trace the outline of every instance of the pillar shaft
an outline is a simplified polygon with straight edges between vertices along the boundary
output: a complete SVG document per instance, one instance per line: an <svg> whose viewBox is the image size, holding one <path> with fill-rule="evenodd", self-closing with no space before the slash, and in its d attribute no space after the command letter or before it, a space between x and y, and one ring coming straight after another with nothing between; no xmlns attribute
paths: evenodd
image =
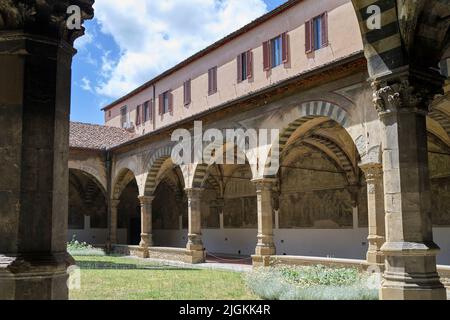
<svg viewBox="0 0 450 320"><path fill-rule="evenodd" d="M148 248L153 246L152 237L152 202L154 198L149 196L143 196L139 198L141 209L141 240L139 245L144 252L144 256L148 256Z"/></svg>
<svg viewBox="0 0 450 320"><path fill-rule="evenodd" d="M190 188L192 189L186 189L188 200L188 238L187 249L196 251L203 250L203 246L201 230L201 195L203 189Z"/></svg>
<svg viewBox="0 0 450 320"><path fill-rule="evenodd" d="M381 250L381 248L385 241L385 216L384 199L383 176L382 163L368 163L360 166L365 175L367 186L368 212L368 225L369 233L368 238L369 246L367 254L367 263L378 265L384 264L384 255Z"/></svg>
<svg viewBox="0 0 450 320"><path fill-rule="evenodd" d="M275 255L276 251L273 238L273 215L272 194L272 190L275 181L271 179L262 179L260 180L253 180L256 187L257 199L258 230L258 234L257 238L258 240L255 253L256 256L268 256Z"/></svg>
<svg viewBox="0 0 450 320"><path fill-rule="evenodd" d="M67 267L74 262L66 250L67 239L69 174L68 170L71 64L74 53L73 41L83 33L83 29L67 30L65 5L70 6L70 1L16 1L3 1L0 10L0 126L2 130L0 140L0 299L68 299ZM79 2L81 13L80 19L92 17L92 1L84 0Z"/></svg>
<svg viewBox="0 0 450 320"><path fill-rule="evenodd" d="M110 215L108 221L108 245L111 246L118 244L118 207L120 203L120 200L112 199L114 200L110 200L110 209L109 211Z"/></svg>
<svg viewBox="0 0 450 320"><path fill-rule="evenodd" d="M414 74L407 72L374 82L375 94L375 101L383 127L382 133L385 206L386 216L386 242L381 249L386 257L384 279L382 284L381 299L446 299L446 292L439 279L436 268L436 258L439 248L433 241L432 225L430 215L430 208L431 200L428 167L428 156L426 116L430 99L434 92L429 88L437 79Z"/></svg>

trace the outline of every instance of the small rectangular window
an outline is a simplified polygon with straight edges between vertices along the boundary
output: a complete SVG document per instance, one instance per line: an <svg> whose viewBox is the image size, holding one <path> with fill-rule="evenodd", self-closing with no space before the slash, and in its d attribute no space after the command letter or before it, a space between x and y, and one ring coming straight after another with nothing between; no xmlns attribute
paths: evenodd
<svg viewBox="0 0 450 320"><path fill-rule="evenodd" d="M306 53L310 53L314 51L328 46L328 16L327 11L321 15L316 17L311 20L307 21L305 26L306 44Z"/></svg>
<svg viewBox="0 0 450 320"><path fill-rule="evenodd" d="M124 128L127 126L128 119L128 115L127 106L123 106L120 110L121 118L121 127Z"/></svg>
<svg viewBox="0 0 450 320"><path fill-rule="evenodd" d="M169 112L169 92L165 92L163 95L163 112L164 114Z"/></svg>
<svg viewBox="0 0 450 320"><path fill-rule="evenodd" d="M148 121L149 119L149 101L146 101L144 104L143 117L144 119L143 118L144 123Z"/></svg>
<svg viewBox="0 0 450 320"><path fill-rule="evenodd" d="M282 64L282 38L283 37L279 36L271 40L271 58L272 68L274 68Z"/></svg>
<svg viewBox="0 0 450 320"><path fill-rule="evenodd" d="M189 78L184 84L184 105L187 106L191 103L191 81Z"/></svg>
<svg viewBox="0 0 450 320"><path fill-rule="evenodd" d="M212 67L214 68L209 69L208 74L208 91L209 95L212 95L216 93L217 91L217 67Z"/></svg>
<svg viewBox="0 0 450 320"><path fill-rule="evenodd" d="M136 108L136 125L140 125L141 123L141 107L139 104Z"/></svg>

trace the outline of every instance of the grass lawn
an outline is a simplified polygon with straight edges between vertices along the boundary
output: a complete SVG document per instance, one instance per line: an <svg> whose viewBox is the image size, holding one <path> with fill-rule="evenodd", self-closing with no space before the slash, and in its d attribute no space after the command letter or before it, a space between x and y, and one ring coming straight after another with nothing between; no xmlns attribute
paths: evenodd
<svg viewBox="0 0 450 320"><path fill-rule="evenodd" d="M178 267L174 267L136 260L131 258L104 256L75 256L78 265L81 269L81 290L70 290L70 300L206 300L258 299L247 290L242 273L214 270L194 269Z"/></svg>

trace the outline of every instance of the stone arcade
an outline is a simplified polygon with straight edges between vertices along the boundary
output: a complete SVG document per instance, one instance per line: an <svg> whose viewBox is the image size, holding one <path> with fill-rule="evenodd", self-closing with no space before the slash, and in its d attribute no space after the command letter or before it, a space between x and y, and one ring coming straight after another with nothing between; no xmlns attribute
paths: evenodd
<svg viewBox="0 0 450 320"><path fill-rule="evenodd" d="M92 17L91 1L62 1L61 8L52 1L33 1L37 13L28 17L22 1L0 1L0 124L5 131L0 140L0 299L67 299L65 271L71 260L65 249L65 241L74 236L117 252L196 263L205 261L206 254L246 257L250 255L254 265L326 263L332 265L378 266L384 270L381 299L446 299L445 285L450 263L450 107L448 75L450 6L442 1L406 1L292 0L151 80L105 108L105 126L70 123L70 152L67 144L72 43L77 34L69 33L61 26L65 5L81 5L84 20ZM279 129L279 172L269 175L246 159L245 164L202 164L174 165L170 157L174 146L170 135L177 129L193 130L193 121L202 121L204 129ZM381 29L368 29L368 6L375 4L381 8ZM276 152L269 144L266 153ZM280 41L279 55L274 43Z"/></svg>

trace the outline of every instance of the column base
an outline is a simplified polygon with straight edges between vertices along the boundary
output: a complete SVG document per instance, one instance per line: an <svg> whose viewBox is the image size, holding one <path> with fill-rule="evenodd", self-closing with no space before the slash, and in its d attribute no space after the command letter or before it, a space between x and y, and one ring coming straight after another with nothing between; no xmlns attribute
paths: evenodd
<svg viewBox="0 0 450 320"><path fill-rule="evenodd" d="M252 255L252 263L253 267L269 267L271 264L271 256L269 255Z"/></svg>
<svg viewBox="0 0 450 320"><path fill-rule="evenodd" d="M382 250L386 257L385 262L386 269L384 273L380 296L384 300L447 300L447 295L446 290L440 279L436 266L436 256L439 251L439 247L432 242L426 243L400 242L391 242L383 245Z"/></svg>
<svg viewBox="0 0 450 320"><path fill-rule="evenodd" d="M187 253L187 257L186 262L192 264L206 263L206 252L203 250L189 250L188 248Z"/></svg>
<svg viewBox="0 0 450 320"><path fill-rule="evenodd" d="M149 258L150 254L149 253L149 248L147 247L143 247L139 246L139 247L135 252L136 256L140 258L146 259Z"/></svg>
<svg viewBox="0 0 450 320"><path fill-rule="evenodd" d="M258 256L268 256L275 255L276 253L276 249L274 245L273 244L271 245L257 245L255 252L255 255Z"/></svg>
<svg viewBox="0 0 450 320"><path fill-rule="evenodd" d="M66 252L62 253L43 255L22 255L12 256L0 255L0 300L67 300L69 296L68 283L69 275L66 270L74 262L73 258Z"/></svg>

